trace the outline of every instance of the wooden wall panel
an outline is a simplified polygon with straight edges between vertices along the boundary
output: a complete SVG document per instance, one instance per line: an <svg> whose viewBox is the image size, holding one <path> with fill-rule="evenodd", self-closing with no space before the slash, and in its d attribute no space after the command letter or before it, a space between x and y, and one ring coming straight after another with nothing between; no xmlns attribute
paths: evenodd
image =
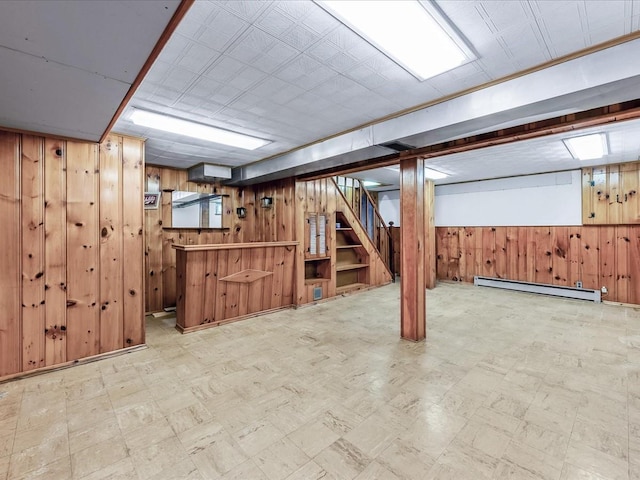
<svg viewBox="0 0 640 480"><path fill-rule="evenodd" d="M162 191L162 200L158 210L144 210L145 238L145 311L152 312L176 305L176 254L171 245L219 244L267 241L286 241L295 239L295 185L292 179L241 188L229 187L216 184L200 184L188 181L187 171L148 165L145 170L146 191ZM223 202L223 230L171 228L171 194L173 190L190 191L204 193L216 193L224 195ZM273 197L274 203L272 208L260 208L260 197ZM247 216L243 219L237 218L236 209L242 206L247 209Z"/></svg>
<svg viewBox="0 0 640 480"><path fill-rule="evenodd" d="M605 285L609 292L602 299L618 302L640 304L640 269L640 226L606 226L506 227L505 253L506 269L505 278L522 281L535 281L560 285L575 286L577 281L582 281L584 288L599 289ZM473 281L473 275L487 275L489 263L499 264L494 253L502 246L502 234L499 228L483 227L438 227L437 232L438 279ZM480 243L465 240L459 243L460 257L468 257L470 249L481 261L459 263L464 267L458 272L448 266L457 259L448 257L454 254L448 242L457 234L470 238L481 239ZM496 268L496 276L501 274L501 268Z"/></svg>
<svg viewBox="0 0 640 480"><path fill-rule="evenodd" d="M0 221L4 222L2 232L3 254L0 261L0 307L3 311L0 321L0 378L44 367L50 367L124 347L122 325L134 325L139 333L129 345L142 343L144 328L142 284L143 280L142 199L143 141L112 135L104 145L63 140L31 135L0 132L0 156L4 169L0 182ZM125 240L122 209L123 201L127 204L126 214L138 217L130 236L135 242ZM120 145L132 145L130 159L138 173L124 172ZM135 299L124 300L125 291L135 291Z"/></svg>
<svg viewBox="0 0 640 480"><path fill-rule="evenodd" d="M115 350L123 347L123 266L122 257L123 239L121 234L122 230L122 151L122 139L115 136L108 136L100 151L100 201L99 205L100 215L100 246L99 250L100 260L100 329L99 336L101 353Z"/></svg>
<svg viewBox="0 0 640 480"><path fill-rule="evenodd" d="M583 168L582 195L582 212L583 224L590 225L640 224L640 162L629 162L620 164Z"/></svg>
<svg viewBox="0 0 640 480"><path fill-rule="evenodd" d="M66 150L67 158L67 260L68 264L67 283L67 359L88 357L99 353L99 311L98 306L99 284L98 269L99 265L98 218L98 145L68 141Z"/></svg>
<svg viewBox="0 0 640 480"><path fill-rule="evenodd" d="M66 327L66 267L66 168L65 141L53 139L45 139L44 175L45 180L44 187L45 209L44 215L45 241L45 314L46 319L45 342L45 365L49 366L65 362L67 358L66 351L66 340L67 336Z"/></svg>
<svg viewBox="0 0 640 480"><path fill-rule="evenodd" d="M45 366L45 311L44 264L45 260L44 241L44 177L43 138L30 135L22 135L21 184L22 258L22 370L26 371Z"/></svg>
<svg viewBox="0 0 640 480"><path fill-rule="evenodd" d="M144 260L143 256L144 246L143 190L144 180L144 145L140 140L124 137L122 144L122 184L123 206L126 205L122 212L123 264L123 306L124 310L123 325L123 333L124 347L142 344L145 340L144 319Z"/></svg>
<svg viewBox="0 0 640 480"><path fill-rule="evenodd" d="M2 247L0 258L0 309L1 313L0 318L0 377L16 373L22 369L21 326L21 247L20 190L20 135L13 133L0 131L0 161L2 165L2 175L0 175L0 223L2 227L0 231L0 243Z"/></svg>

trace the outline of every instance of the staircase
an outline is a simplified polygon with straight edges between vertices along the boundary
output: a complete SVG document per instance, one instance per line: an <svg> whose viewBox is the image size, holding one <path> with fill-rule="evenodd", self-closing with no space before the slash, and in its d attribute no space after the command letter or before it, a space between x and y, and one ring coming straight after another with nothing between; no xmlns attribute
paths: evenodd
<svg viewBox="0 0 640 480"><path fill-rule="evenodd" d="M385 223L380 214L377 207L377 203L358 179L341 176L335 176L333 181L344 200L348 205L373 244L376 248L381 259L388 270L393 280L396 276L391 274L394 270L393 259L393 243L391 233L389 228Z"/></svg>

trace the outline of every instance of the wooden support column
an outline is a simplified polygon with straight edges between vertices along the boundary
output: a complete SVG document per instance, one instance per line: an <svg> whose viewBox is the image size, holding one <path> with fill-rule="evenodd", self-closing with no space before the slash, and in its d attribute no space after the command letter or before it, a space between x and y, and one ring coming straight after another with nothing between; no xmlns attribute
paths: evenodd
<svg viewBox="0 0 640 480"><path fill-rule="evenodd" d="M425 183L425 262L424 270L425 274L425 285L427 289L433 289L436 285L436 236L434 216L434 195L435 189L433 181L427 180Z"/></svg>
<svg viewBox="0 0 640 480"><path fill-rule="evenodd" d="M425 190L424 161L421 157L401 161L400 165L401 243L401 338L418 342L426 337L425 266L425 247L426 243L425 232Z"/></svg>

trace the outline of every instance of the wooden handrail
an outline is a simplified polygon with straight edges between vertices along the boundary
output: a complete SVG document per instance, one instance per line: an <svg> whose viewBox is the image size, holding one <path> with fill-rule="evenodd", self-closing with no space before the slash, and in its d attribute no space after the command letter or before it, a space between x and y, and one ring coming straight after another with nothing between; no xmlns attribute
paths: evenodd
<svg viewBox="0 0 640 480"><path fill-rule="evenodd" d="M173 244L172 248L177 250L188 251L219 250L245 249L248 248L260 248L285 246L296 246L300 243L296 241L282 241L280 242L259 242L237 243L215 244L201 244L187 245Z"/></svg>

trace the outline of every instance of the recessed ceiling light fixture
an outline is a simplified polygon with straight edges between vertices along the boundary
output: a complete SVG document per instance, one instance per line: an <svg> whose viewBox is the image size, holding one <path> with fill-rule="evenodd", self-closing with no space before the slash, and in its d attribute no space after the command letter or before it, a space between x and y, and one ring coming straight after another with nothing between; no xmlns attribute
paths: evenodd
<svg viewBox="0 0 640 480"><path fill-rule="evenodd" d="M606 133L596 133L592 134L563 139L563 141L570 153L575 159L582 160L598 159L603 157L608 154L608 145Z"/></svg>
<svg viewBox="0 0 640 480"><path fill-rule="evenodd" d="M137 109L129 117L134 124L203 140L248 150L254 150L270 143L271 141L239 133L173 117Z"/></svg>
<svg viewBox="0 0 640 480"><path fill-rule="evenodd" d="M432 169L430 168L425 167L425 177L428 179L433 180L437 180L447 178L449 175L446 174Z"/></svg>
<svg viewBox="0 0 640 480"><path fill-rule="evenodd" d="M431 78L461 65L476 58L440 13L430 2L375 0L317 0L316 3L420 80Z"/></svg>

